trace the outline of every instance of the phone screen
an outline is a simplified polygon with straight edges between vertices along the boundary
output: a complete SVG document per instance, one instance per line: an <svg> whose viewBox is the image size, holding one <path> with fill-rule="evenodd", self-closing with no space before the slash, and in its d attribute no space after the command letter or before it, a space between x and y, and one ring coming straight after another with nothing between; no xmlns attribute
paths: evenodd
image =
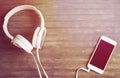
<svg viewBox="0 0 120 78"><path fill-rule="evenodd" d="M106 66L107 62L108 61L111 54L114 48L114 45L111 44L101 39L99 43L93 56L90 62L90 64L91 64L103 70L104 70L105 66Z"/></svg>

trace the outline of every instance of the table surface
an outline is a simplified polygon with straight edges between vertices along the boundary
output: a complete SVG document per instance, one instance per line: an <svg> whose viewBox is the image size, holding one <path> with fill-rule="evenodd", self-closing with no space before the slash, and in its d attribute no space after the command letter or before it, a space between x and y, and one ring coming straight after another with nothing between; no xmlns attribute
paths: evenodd
<svg viewBox="0 0 120 78"><path fill-rule="evenodd" d="M10 10L15 7L19 5L28 4L33 5L38 8L42 12L45 19L45 25L47 29L47 36L46 36L44 44L41 50L39 50L42 64L44 67L50 78L75 78L75 71L80 67L86 67L87 64L99 38L102 35L109 37L118 42L118 44L106 68L105 72L101 75L96 73L92 71L89 73L82 71L79 72L79 78L118 78L120 75L120 44L119 46L120 40L120 7L120 0L1 0L0 3L0 37L1 35L0 42L0 78L39 78L39 76L33 59L31 55L26 53L26 52L12 45L11 41L10 40L4 33L2 27L4 19L5 14ZM14 35L21 34L31 42L32 40L32 36L36 27L39 26L39 20L40 20L36 14L32 11L22 11L18 13L17 13L11 18L9 24L8 22L8 27L11 34ZM33 52L36 56L36 52L34 48Z"/></svg>

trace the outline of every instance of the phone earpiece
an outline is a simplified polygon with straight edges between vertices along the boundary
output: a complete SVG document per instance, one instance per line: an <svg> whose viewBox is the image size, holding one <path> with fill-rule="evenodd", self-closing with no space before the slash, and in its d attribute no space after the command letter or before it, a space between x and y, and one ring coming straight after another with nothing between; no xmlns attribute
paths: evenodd
<svg viewBox="0 0 120 78"><path fill-rule="evenodd" d="M12 41L14 43L12 44L18 47L23 49L24 50L28 53L31 53L31 51L33 48L30 42L22 36L21 35L17 35Z"/></svg>
<svg viewBox="0 0 120 78"><path fill-rule="evenodd" d="M45 27L41 28L42 27L37 27L34 33L33 37L32 44L34 48L41 48L42 46L42 42L43 44L45 36L46 34L46 28Z"/></svg>

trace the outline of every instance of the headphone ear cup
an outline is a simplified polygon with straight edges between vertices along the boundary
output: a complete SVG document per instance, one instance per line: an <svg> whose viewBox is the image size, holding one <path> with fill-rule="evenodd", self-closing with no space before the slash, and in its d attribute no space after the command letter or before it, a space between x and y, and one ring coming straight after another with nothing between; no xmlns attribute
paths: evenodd
<svg viewBox="0 0 120 78"><path fill-rule="evenodd" d="M37 48L37 37L40 30L40 27L37 27L34 32L32 42L32 46L35 48Z"/></svg>
<svg viewBox="0 0 120 78"><path fill-rule="evenodd" d="M34 48L41 48L43 44L46 34L46 28L43 28L37 27L34 33L33 37L32 44Z"/></svg>
<svg viewBox="0 0 120 78"><path fill-rule="evenodd" d="M22 36L20 35L18 35L12 40L13 44L14 45L18 47L23 49L24 50L29 53L31 53L31 51L33 48L30 42Z"/></svg>
<svg viewBox="0 0 120 78"><path fill-rule="evenodd" d="M47 33L46 28L42 28L39 33L38 37L37 38L37 47L42 48L46 35L46 31Z"/></svg>

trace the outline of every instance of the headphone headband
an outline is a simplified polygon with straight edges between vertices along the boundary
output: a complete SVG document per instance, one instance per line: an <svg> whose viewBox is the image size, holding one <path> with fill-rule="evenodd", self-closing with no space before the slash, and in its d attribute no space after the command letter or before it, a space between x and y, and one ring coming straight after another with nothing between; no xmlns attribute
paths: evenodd
<svg viewBox="0 0 120 78"><path fill-rule="evenodd" d="M8 31L7 25L9 20L11 16L15 14L15 13L23 10L28 10L26 9L31 10L33 10L38 14L41 19L41 26L43 29L45 25L44 24L44 19L42 13L39 11L41 10L39 10L35 7L31 5L20 5L22 6L18 6L9 11L6 15L4 19L3 28L4 31L7 36L12 40L14 38Z"/></svg>

